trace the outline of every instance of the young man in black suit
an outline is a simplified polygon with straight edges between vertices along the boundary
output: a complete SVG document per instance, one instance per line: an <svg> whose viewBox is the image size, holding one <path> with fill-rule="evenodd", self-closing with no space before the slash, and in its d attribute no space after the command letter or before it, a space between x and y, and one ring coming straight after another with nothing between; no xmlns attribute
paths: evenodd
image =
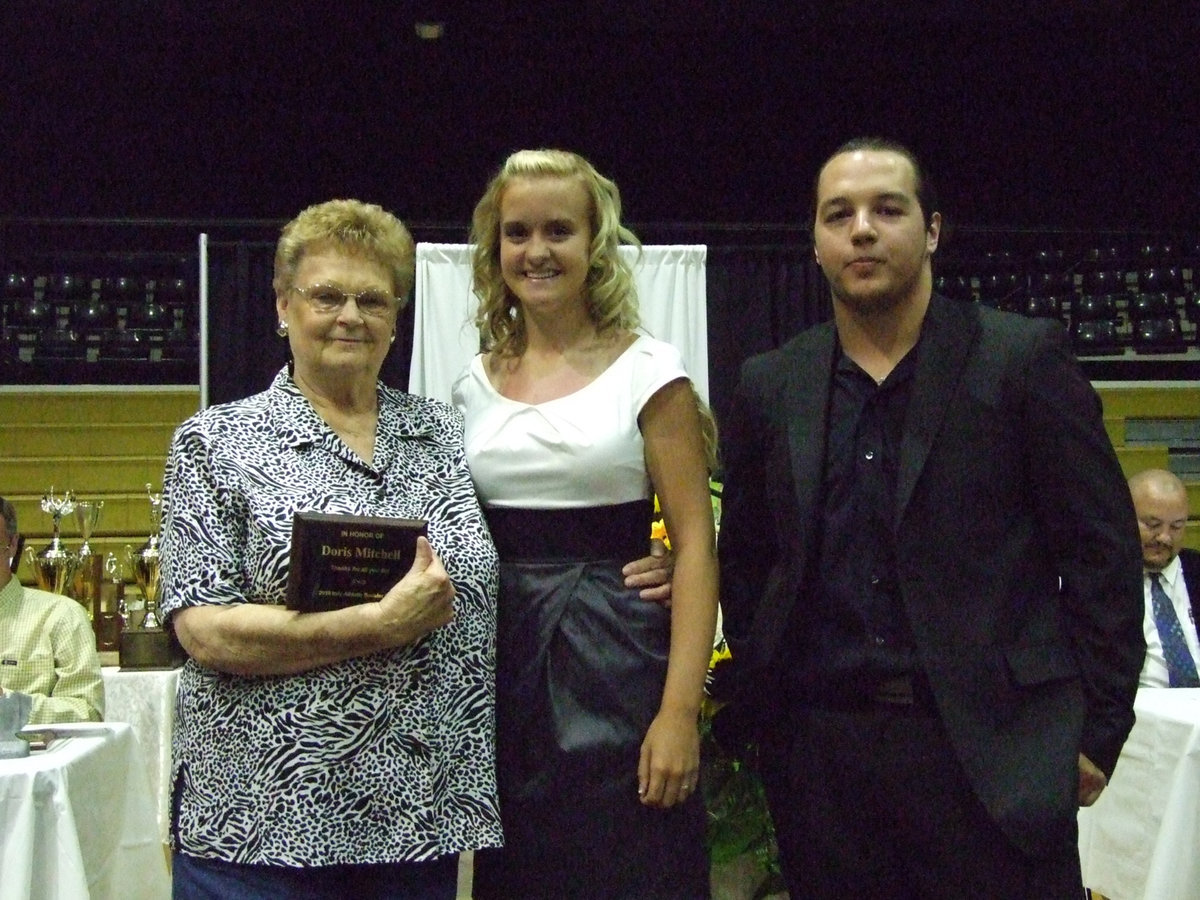
<svg viewBox="0 0 1200 900"><path fill-rule="evenodd" d="M1186 487L1177 475L1165 470L1153 469L1137 473L1128 480L1138 521L1143 555L1145 608L1144 627L1147 651L1140 679L1142 687L1200 687L1197 669L1200 664L1200 643L1198 639L1195 612L1200 593L1200 553L1181 547L1189 512Z"/></svg>
<svg viewBox="0 0 1200 900"><path fill-rule="evenodd" d="M1099 399L1074 360L1061 326L948 300L932 293L931 262L942 224L914 154L892 142L867 139L845 144L821 167L816 186L813 247L833 292L834 319L745 364L722 444L725 475L720 551L723 619L737 665L750 670L746 718L758 722L763 772L791 895L807 898L1082 897L1075 813L1103 790L1133 721L1132 706L1144 649L1136 524L1130 497L1102 422Z"/></svg>

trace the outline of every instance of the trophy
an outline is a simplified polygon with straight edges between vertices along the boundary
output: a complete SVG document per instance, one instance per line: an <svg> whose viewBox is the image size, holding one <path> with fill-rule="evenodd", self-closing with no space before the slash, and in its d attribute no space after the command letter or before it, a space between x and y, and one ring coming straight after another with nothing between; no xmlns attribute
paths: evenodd
<svg viewBox="0 0 1200 900"><path fill-rule="evenodd" d="M124 582L116 554L109 552L103 560L104 576L99 584L93 624L99 651L119 651L119 639L124 619Z"/></svg>
<svg viewBox="0 0 1200 900"><path fill-rule="evenodd" d="M151 492L151 485L147 483L146 488L151 505L152 531L145 545L135 552L131 546L126 546L126 558L143 599L145 612L141 622L136 625L133 618L134 604L127 601L124 606L128 619L119 636L121 669L141 669L170 668L183 664L183 652L173 634L163 629L158 613L161 592L158 537L160 523L162 495Z"/></svg>
<svg viewBox="0 0 1200 900"><path fill-rule="evenodd" d="M60 497L55 498L52 485L49 493L43 495L41 505L42 511L52 516L53 532L51 544L36 555L31 547L26 547L26 557L34 573L39 589L65 595L72 584L72 577L78 562L76 554L62 546L60 538L60 524L63 516L71 514L75 506L74 498L69 490Z"/></svg>
<svg viewBox="0 0 1200 900"><path fill-rule="evenodd" d="M124 579L119 564L115 555L110 553L106 563L106 570L109 574L110 582L113 586L110 590L117 594L117 607L119 623L119 630L123 632L128 629L139 628L144 615L145 603L144 598L139 594L131 592L126 592ZM111 562L112 569L108 568Z"/></svg>
<svg viewBox="0 0 1200 900"><path fill-rule="evenodd" d="M146 489L151 505L151 517L152 529L147 541L136 553L130 545L126 545L126 558L145 603L145 615L140 627L146 630L157 630L162 628L157 612L160 589L160 576L158 535L161 511L161 493L156 494L151 491L151 485L147 482Z"/></svg>
<svg viewBox="0 0 1200 900"><path fill-rule="evenodd" d="M103 560L101 556L93 552L89 543L91 537L96 528L104 501L76 501L74 508L75 520L82 537L82 545L78 554L72 595L87 611L95 629L98 625L97 618L99 610L101 584L103 576Z"/></svg>

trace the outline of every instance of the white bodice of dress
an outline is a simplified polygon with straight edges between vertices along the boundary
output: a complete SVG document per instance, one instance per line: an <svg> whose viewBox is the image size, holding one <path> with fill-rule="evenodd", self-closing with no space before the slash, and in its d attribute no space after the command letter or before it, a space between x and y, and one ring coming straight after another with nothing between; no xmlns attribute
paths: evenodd
<svg viewBox="0 0 1200 900"><path fill-rule="evenodd" d="M489 381L480 356L476 356L455 382L452 403L464 413L466 452L479 499L486 505L538 508L565 508L622 503L651 496L638 417L646 402L667 383L687 376L679 351L671 345L641 334L596 380L568 395L538 404L521 403L502 396Z"/></svg>

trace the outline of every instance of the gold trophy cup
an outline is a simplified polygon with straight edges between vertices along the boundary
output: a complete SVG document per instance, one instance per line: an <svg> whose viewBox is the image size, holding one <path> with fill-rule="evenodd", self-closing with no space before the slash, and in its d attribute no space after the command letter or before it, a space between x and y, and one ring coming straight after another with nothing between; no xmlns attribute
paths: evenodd
<svg viewBox="0 0 1200 900"><path fill-rule="evenodd" d="M139 627L135 625L132 616L120 634L120 660L122 668L139 669L174 667L183 663L182 650L172 634L163 629L158 613L161 591L158 534L160 523L162 495L151 492L151 484L146 486L151 505L152 531L146 543L136 553L131 546L126 546L126 560L143 597L145 613ZM133 604L126 602L126 613L131 615Z"/></svg>
<svg viewBox="0 0 1200 900"><path fill-rule="evenodd" d="M35 555L32 546L25 549L26 558L34 572L38 587L42 590L60 594L68 594L72 586L72 578L78 563L78 556L63 546L60 539L60 525L62 516L71 514L75 505L73 494L69 490L56 499L52 487L49 493L43 495L41 505L42 511L52 516L53 532L51 544Z"/></svg>
<svg viewBox="0 0 1200 900"><path fill-rule="evenodd" d="M157 613L160 596L160 574L158 538L161 512L161 493L157 494L151 492L151 485L147 483L146 488L151 505L151 517L152 529L147 541L136 553L131 546L126 545L126 559L145 602L145 616L140 627L146 630L154 630L161 629L161 623Z"/></svg>
<svg viewBox="0 0 1200 900"><path fill-rule="evenodd" d="M104 502L100 501L76 501L74 509L74 517L82 538L82 545L79 551L74 580L73 596L87 611L95 629L98 625L101 586L103 579L103 558L92 551L89 541L96 528Z"/></svg>

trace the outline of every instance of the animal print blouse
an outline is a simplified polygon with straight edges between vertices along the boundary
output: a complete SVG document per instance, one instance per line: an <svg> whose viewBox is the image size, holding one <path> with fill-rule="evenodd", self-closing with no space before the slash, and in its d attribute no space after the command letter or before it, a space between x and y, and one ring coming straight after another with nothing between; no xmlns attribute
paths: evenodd
<svg viewBox="0 0 1200 900"><path fill-rule="evenodd" d="M464 459L462 416L445 404L379 386L379 417L374 461L365 464L318 416L284 369L264 393L202 411L181 425L173 439L165 472L161 553L164 613L192 606L283 602L287 578L292 513L299 510L422 518L457 591L455 620L410 646L332 664L293 676L243 677L206 669L190 660L182 667L173 744L174 844L187 854L241 863L305 866L422 860L501 843L494 770L494 645L497 562Z"/></svg>

